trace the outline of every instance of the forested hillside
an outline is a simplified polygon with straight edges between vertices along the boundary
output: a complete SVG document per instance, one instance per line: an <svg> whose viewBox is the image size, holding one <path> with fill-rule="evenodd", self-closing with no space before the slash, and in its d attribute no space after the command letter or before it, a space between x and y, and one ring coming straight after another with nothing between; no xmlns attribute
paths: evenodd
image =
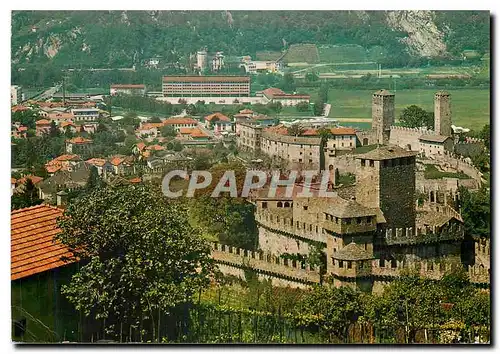
<svg viewBox="0 0 500 354"><path fill-rule="evenodd" d="M184 11L179 12L169 11L13 11L12 16L12 63L14 68L28 68L34 64L47 68L110 67L129 67L151 57L160 56L167 62L185 64L191 54L203 47L213 50L223 51L226 56L256 55L258 51L282 51L294 44L309 43L320 45L356 44L366 48L381 47L392 55L385 58L385 65L402 66L414 57L457 57L466 49L476 51L481 55L489 51L489 12L373 11Z"/></svg>

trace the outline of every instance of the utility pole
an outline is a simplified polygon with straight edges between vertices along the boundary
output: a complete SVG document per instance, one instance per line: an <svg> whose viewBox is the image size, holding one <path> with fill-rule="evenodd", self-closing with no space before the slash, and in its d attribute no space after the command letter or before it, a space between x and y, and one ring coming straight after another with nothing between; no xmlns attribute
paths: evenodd
<svg viewBox="0 0 500 354"><path fill-rule="evenodd" d="M67 105L66 104L65 86L65 82L66 76L63 75L62 80L63 97L63 106Z"/></svg>

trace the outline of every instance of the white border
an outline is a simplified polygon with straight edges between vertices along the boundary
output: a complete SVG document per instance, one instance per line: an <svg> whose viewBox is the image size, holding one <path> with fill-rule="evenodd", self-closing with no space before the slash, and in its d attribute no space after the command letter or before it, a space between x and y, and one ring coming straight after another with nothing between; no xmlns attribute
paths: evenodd
<svg viewBox="0 0 500 354"><path fill-rule="evenodd" d="M5 50L0 59L2 63L2 93L1 106L3 114L0 123L3 138L0 141L1 172L1 189L2 211L0 215L2 228L1 247L2 253L0 271L2 283L5 290L0 293L1 301L1 352L9 352L15 350L11 343L10 306L10 262L9 258L10 242L10 186L7 181L10 176L10 119L9 115L10 107L9 93L10 79L10 13L11 9L20 10L76 10L109 10L110 8L132 10L164 9L177 10L222 10L226 9L235 10L402 10L406 9L419 10L489 10L498 15L498 2L479 0L472 1L458 0L447 2L443 1L421 0L412 3L392 0L380 1L359 1L339 2L320 0L298 1L275 1L255 0L251 2L240 2L224 0L216 3L207 0L199 1L183 2L159 1L115 2L90 0L77 2L53 1L40 1L27 0L20 2L2 1L1 21L1 48ZM275 347L257 349L274 351L285 350L315 351L323 347L300 347L294 348L289 346L285 348ZM341 352L361 352L365 347L327 347L323 349ZM369 349L382 350L420 350L424 348L405 348L401 347L387 348L374 347ZM251 346L235 348L206 347L202 349L210 351L229 348L237 351L248 350ZM54 348L29 348L22 351L27 352L42 350L52 352ZM150 348L123 348L140 352L145 352ZM87 349L97 352L106 352L104 348L91 347ZM425 351L438 352L438 347L426 347ZM495 136L499 136L500 123L496 123L495 128ZM181 350L198 351L200 347L181 348ZM493 220L498 219L500 208L495 208L495 216ZM492 100L497 101L497 91L492 91ZM498 326L494 326L495 332L494 338L498 340ZM498 166L499 161L495 150L495 158L494 165ZM497 103L494 116L499 117ZM166 347L167 350L180 349L179 347ZM495 56L495 67L498 68L498 61ZM498 18L495 27L498 28ZM69 349L60 349L65 351Z"/></svg>

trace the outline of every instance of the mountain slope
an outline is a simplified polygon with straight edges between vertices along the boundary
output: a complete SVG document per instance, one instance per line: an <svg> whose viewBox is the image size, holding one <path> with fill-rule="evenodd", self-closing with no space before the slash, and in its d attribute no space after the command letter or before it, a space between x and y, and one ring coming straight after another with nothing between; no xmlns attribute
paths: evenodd
<svg viewBox="0 0 500 354"><path fill-rule="evenodd" d="M262 50L279 51L284 50L284 44L313 43L323 45L356 44L367 48L381 46L393 55L403 58L403 62L412 56L438 57L459 55L465 48L484 53L489 50L489 13L475 11L445 12L423 11L178 11L13 11L12 16L12 64L16 66L31 64L48 64L58 67L128 67L150 57L161 56L168 62L183 60L190 54L203 47L213 50L222 50L227 55L253 55Z"/></svg>

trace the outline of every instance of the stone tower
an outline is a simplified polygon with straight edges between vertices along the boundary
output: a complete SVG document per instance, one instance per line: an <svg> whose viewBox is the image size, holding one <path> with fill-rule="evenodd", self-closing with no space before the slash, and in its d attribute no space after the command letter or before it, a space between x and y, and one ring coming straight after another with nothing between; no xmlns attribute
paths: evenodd
<svg viewBox="0 0 500 354"><path fill-rule="evenodd" d="M376 135L375 141L379 144L388 144L391 125L394 125L395 115L394 105L395 99L395 95L386 90L379 90L372 95L372 129Z"/></svg>
<svg viewBox="0 0 500 354"><path fill-rule="evenodd" d="M396 228L415 227L416 212L415 193L415 157L417 152L406 150L397 146L382 146L374 150L356 157L356 202L370 208L378 208L382 211L385 218L387 227Z"/></svg>
<svg viewBox="0 0 500 354"><path fill-rule="evenodd" d="M451 123L452 125L451 116L451 98L449 93L445 91L440 91L435 93L434 100L434 112L435 126L434 128L436 135L451 136L452 134Z"/></svg>

